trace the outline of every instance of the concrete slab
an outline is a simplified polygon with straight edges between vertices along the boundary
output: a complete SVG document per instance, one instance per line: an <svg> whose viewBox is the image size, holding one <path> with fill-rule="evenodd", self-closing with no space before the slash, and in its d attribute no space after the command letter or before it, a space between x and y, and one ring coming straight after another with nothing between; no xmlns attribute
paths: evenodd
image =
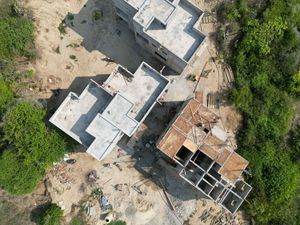
<svg viewBox="0 0 300 225"><path fill-rule="evenodd" d="M166 0L147 0L149 1L145 1L142 7L139 11L135 16L134 19L145 28L147 29L151 22L155 19L159 20L160 23L166 24L171 15L174 11L176 7Z"/></svg>
<svg viewBox="0 0 300 225"><path fill-rule="evenodd" d="M133 102L134 105L129 114L138 121L141 121L144 117L145 113L150 109L156 101L162 94L170 82L164 77L148 65L143 63L137 70L134 75L130 75L130 72L125 70L121 67L119 67L112 73L115 74L107 79L103 86L112 92L116 92L116 90L128 99Z"/></svg>
<svg viewBox="0 0 300 225"><path fill-rule="evenodd" d="M185 2L181 1L176 8L174 14L166 27L164 27L161 23L153 22L145 32L155 40L156 40L179 57L183 59L188 62L191 57L196 51L204 39L206 37L194 28L194 26L199 19L203 12L197 11Z"/></svg>
<svg viewBox="0 0 300 225"><path fill-rule="evenodd" d="M87 147L93 142L94 138L89 134L86 131L87 126L89 125L98 113L103 111L112 99L112 95L100 88L92 81L85 89L79 97L74 93L71 92L51 118L50 121L51 122L58 127L68 134L77 141Z"/></svg>
<svg viewBox="0 0 300 225"><path fill-rule="evenodd" d="M143 62L137 70L135 74L133 74L123 67L119 65L108 78L107 82L102 86L93 81L89 83L80 96L78 96L74 93L70 93L69 95L50 119L51 122L83 145L88 148L87 152L97 159L100 160L110 152L123 135L132 136L135 131L144 120L169 84L168 80L150 66Z"/></svg>

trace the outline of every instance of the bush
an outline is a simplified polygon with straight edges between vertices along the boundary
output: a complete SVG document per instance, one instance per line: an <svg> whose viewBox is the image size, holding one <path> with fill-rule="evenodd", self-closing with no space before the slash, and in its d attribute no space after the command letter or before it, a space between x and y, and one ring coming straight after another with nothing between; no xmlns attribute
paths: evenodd
<svg viewBox="0 0 300 225"><path fill-rule="evenodd" d="M18 55L25 55L28 51L28 46L33 43L34 39L34 27L32 22L24 18L15 17L11 17L1 18L0 16L0 58L10 58L14 57Z"/></svg>
<svg viewBox="0 0 300 225"><path fill-rule="evenodd" d="M71 220L70 225L84 225L84 223L80 218L76 217L75 217Z"/></svg>
<svg viewBox="0 0 300 225"><path fill-rule="evenodd" d="M126 222L121 220L116 220L111 222L107 225L126 225Z"/></svg>
<svg viewBox="0 0 300 225"><path fill-rule="evenodd" d="M300 159L300 126L298 123L297 127L291 132L290 140L289 138L291 149L291 154L294 161L296 161Z"/></svg>
<svg viewBox="0 0 300 225"><path fill-rule="evenodd" d="M6 110L12 103L14 99L14 94L11 88L5 81L0 79L0 118Z"/></svg>
<svg viewBox="0 0 300 225"><path fill-rule="evenodd" d="M22 102L18 104L5 116L3 126L3 140L7 147L0 157L0 184L8 191L13 194L23 194L31 192L44 174L46 168L50 166L62 156L66 150L66 143L59 134L53 131L48 131L43 120L46 112L34 104L26 102Z"/></svg>
<svg viewBox="0 0 300 225"><path fill-rule="evenodd" d="M63 215L63 211L59 206L55 204L51 204L45 211L41 217L39 222L37 223L40 225L59 225L61 224L60 220L61 221Z"/></svg>
<svg viewBox="0 0 300 225"><path fill-rule="evenodd" d="M296 1L273 0L264 2L259 9L252 7L252 14L242 14L240 21L242 35L234 51L234 55L230 60L235 74L236 88L230 93L230 98L242 112L244 117L243 126L238 135L239 152L250 161L249 168L252 176L247 179L254 188L249 197L250 204L246 205L249 213L256 218L258 224L298 224L299 202L300 176L299 165L295 157L299 153L298 144L299 136L296 131L291 135L290 146L286 142L286 138L291 126L293 114L292 104L295 97L300 96L300 77L299 73L300 67L300 40L294 32L295 20L299 14L295 6Z"/></svg>

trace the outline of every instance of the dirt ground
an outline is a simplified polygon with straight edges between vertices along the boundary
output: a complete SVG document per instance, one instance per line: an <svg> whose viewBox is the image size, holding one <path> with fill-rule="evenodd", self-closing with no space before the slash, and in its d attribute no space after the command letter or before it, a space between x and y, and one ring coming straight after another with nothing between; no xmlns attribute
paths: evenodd
<svg viewBox="0 0 300 225"><path fill-rule="evenodd" d="M213 202L206 199L197 191L192 189L188 184L184 183L175 173L174 168L155 156L155 150L151 147L148 149L140 150L138 157L134 154L120 150L113 151L101 164L86 153L77 153L70 156L78 161L72 165L64 163L58 165L50 171L48 175L47 188L53 201L61 206L64 210L66 221L70 221L78 211L90 201L90 207L94 209L95 213L86 217L88 220L88 224L105 224L104 220L99 218L105 218L105 213L102 213L98 201L91 201L88 197L95 187L100 187L104 195L112 205L115 218L121 219L132 225L154 225L205 224L247 224L240 213L233 217L217 206ZM95 170L98 177L95 182L87 182L87 175L91 170ZM167 200L166 195L169 197L175 210L173 211Z"/></svg>
<svg viewBox="0 0 300 225"><path fill-rule="evenodd" d="M215 18L211 17L209 22L201 24L201 29L208 37L203 51L199 52L193 61L180 76L168 70L162 72L171 80L171 84L162 106L158 106L145 122L146 135L142 129L141 135L151 137L151 148L143 146L134 151L122 144L103 161L99 162L95 160L86 153L77 153L70 156L78 161L71 165L63 163L59 164L48 173L46 185L48 193L53 201L63 207L67 222L80 211L81 206L89 201L89 195L94 188L99 186L112 205L115 213L115 217L123 219L130 225L172 225L183 224L188 225L205 224L250 224L244 218L241 211L233 219L218 206L206 199L176 175L174 168L160 159L160 155L154 148L153 143L161 128L157 127L157 121L164 125L163 115L170 117L169 111L165 114L160 114L163 106L171 111L192 95L194 90L205 90L205 100L210 108L221 116L224 128L235 142L234 135L240 123L241 117L237 111L225 101L222 97L230 87L230 82L224 73L223 65L215 60L218 54L212 37L216 30ZM138 47L130 30L121 22L116 20L110 0L25 0L22 4L32 11L36 27L36 37L37 59L30 66L34 71L33 85L26 91L26 97L41 101L46 104L49 109L55 110L70 90L79 94L84 87L91 78L101 83L105 80L118 63L126 67L133 72L143 60L158 70L164 66ZM103 220L99 220L101 212L98 202L91 201L91 206L95 211L89 218L89 224L104 224ZM210 12L219 1L197 0L196 4L202 9ZM99 178L92 184L86 181L86 176L91 170L95 170ZM95 11L101 11L102 17L97 21L92 17ZM66 22L65 35L58 28L63 20ZM186 79L190 74L194 74L199 81L193 82ZM167 194L175 208L174 212L166 199ZM206 78L199 76L204 71L210 72ZM138 186L138 191L131 186ZM157 131L152 134L151 130Z"/></svg>

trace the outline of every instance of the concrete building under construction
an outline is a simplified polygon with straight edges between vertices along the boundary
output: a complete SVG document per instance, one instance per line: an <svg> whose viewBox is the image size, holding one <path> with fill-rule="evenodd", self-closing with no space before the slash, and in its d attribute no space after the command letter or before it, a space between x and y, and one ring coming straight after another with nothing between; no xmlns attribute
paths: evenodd
<svg viewBox="0 0 300 225"><path fill-rule="evenodd" d="M241 205L251 190L253 188L243 180L242 175L249 162L235 152L233 146L229 143L227 133L220 127L220 120L218 116L203 105L203 96L201 92L197 92L195 97L187 101L184 105L182 109L175 117L157 142L157 146L165 155L174 160L180 169L179 175L186 181L198 190L230 212L235 213Z"/></svg>
<svg viewBox="0 0 300 225"><path fill-rule="evenodd" d="M113 0L116 15L128 24L129 28L134 32L135 36L136 42L155 56L159 60L180 74L186 66L192 59L195 54L205 44L205 36L199 29L203 13L196 5L186 0Z"/></svg>
<svg viewBox="0 0 300 225"><path fill-rule="evenodd" d="M119 64L104 83L102 86L92 80L80 95L70 92L49 121L87 148L87 152L98 160L103 159L115 146L124 134L131 136L145 119L151 110L167 88L169 81L163 76L147 64L143 62L139 67L134 74L133 74Z"/></svg>

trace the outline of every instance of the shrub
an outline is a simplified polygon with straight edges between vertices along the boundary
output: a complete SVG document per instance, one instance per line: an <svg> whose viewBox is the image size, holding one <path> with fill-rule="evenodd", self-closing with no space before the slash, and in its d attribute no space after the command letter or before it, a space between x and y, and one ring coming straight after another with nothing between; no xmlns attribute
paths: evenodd
<svg viewBox="0 0 300 225"><path fill-rule="evenodd" d="M23 194L31 192L44 174L46 168L50 166L62 156L66 150L66 143L59 134L53 131L48 131L44 122L45 110L41 109L37 106L31 103L26 102L22 102L18 104L5 116L3 124L3 140L6 144L6 149L0 156L0 184L8 191L13 194Z"/></svg>
<svg viewBox="0 0 300 225"><path fill-rule="evenodd" d="M40 225L59 225L61 224L60 220L61 221L63 213L63 211L59 206L55 204L51 204L45 211L43 215L41 217L39 222L37 223Z"/></svg>
<svg viewBox="0 0 300 225"><path fill-rule="evenodd" d="M5 81L0 79L0 118L6 110L12 103L14 99L14 94L11 88Z"/></svg>
<svg viewBox="0 0 300 225"><path fill-rule="evenodd" d="M111 222L107 225L126 225L126 222L121 220L116 220Z"/></svg>
<svg viewBox="0 0 300 225"><path fill-rule="evenodd" d="M66 33L66 25L64 20L59 24L58 29L61 35L67 34Z"/></svg>
<svg viewBox="0 0 300 225"><path fill-rule="evenodd" d="M76 217L75 217L71 220L70 225L84 225L84 223L80 218Z"/></svg>
<svg viewBox="0 0 300 225"><path fill-rule="evenodd" d="M10 58L19 55L26 55L29 46L34 40L34 27L32 22L24 18L14 17L7 17L5 18L0 18L0 57L5 57Z"/></svg>

